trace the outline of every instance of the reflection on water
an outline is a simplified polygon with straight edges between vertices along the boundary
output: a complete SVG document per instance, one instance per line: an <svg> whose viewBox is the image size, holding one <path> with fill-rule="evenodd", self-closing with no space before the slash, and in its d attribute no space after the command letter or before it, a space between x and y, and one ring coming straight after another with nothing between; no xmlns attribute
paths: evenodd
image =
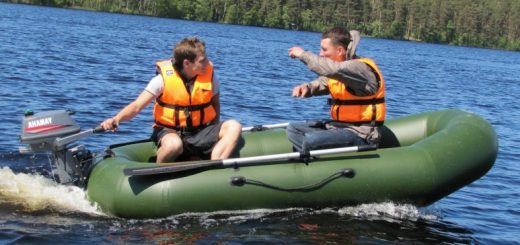
<svg viewBox="0 0 520 245"><path fill-rule="evenodd" d="M468 243L472 241L470 232L460 227L438 221L434 215L424 213L410 206L385 203L367 205L349 208L358 216L347 215L343 209L323 209L319 210L305 209L267 210L254 210L235 212L220 212L197 214L186 214L174 216L165 219L140 221L134 220L124 220L114 221L111 227L116 232L111 236L119 242L127 242L133 239L157 242L189 243L195 241L205 243L233 242L242 243L246 242L283 244L300 243L322 244L327 243L340 244L388 242L392 241L409 242L420 241L428 243ZM414 220L404 219L402 215L394 218L394 213L382 213L378 211L376 216L371 209L382 210L389 207L397 211ZM371 213L363 216L358 213Z"/></svg>

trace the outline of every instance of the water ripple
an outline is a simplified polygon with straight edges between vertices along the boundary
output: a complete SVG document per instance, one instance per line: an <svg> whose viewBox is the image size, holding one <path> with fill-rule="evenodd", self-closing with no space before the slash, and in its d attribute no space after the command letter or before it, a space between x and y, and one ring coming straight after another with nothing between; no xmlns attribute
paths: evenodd
<svg viewBox="0 0 520 245"><path fill-rule="evenodd" d="M417 241L427 243L515 243L520 219L520 181L520 143L518 123L520 106L514 99L520 92L518 73L520 69L520 53L496 50L363 38L357 54L374 58L385 75L389 118L444 108L457 108L475 113L490 121L499 137L499 154L495 165L487 175L424 210L406 206L370 206L351 210L347 207L329 212L325 210L249 211L239 214L213 214L203 217L175 217L163 220L141 221L83 216L75 210L70 214L46 212L44 207L34 212L17 213L20 205L4 205L7 211L2 211L0 242L65 242L104 243L186 243L198 241L202 243L234 242L279 243L367 243L396 242L413 243ZM222 119L236 118L245 126L329 117L325 97L298 99L291 97L291 90L295 85L317 78L300 62L287 57L287 50L294 44L318 53L320 34L261 28L92 12L0 3L0 52L3 56L0 60L0 111L3 117L0 123L0 167L8 167L12 174L4 168L1 173L11 179L37 173L50 177L47 156L23 156L18 154L20 121L25 110L41 111L55 109L70 109L78 112L73 116L83 128L95 127L104 119L112 116L138 95L155 74L154 62L171 56L171 50L175 42L188 35L198 35L206 41L208 53L221 84ZM136 118L123 124L117 133L97 135L81 142L91 149L100 150L113 143L148 138L151 132L152 114L150 105ZM88 236L74 240L80 233ZM71 224L69 229L61 223ZM30 188L42 188L42 184Z"/></svg>

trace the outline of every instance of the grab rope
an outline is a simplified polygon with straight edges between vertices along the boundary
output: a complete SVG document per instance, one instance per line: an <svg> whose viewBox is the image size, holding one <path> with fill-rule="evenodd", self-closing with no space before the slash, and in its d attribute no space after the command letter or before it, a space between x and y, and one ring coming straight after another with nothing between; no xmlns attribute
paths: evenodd
<svg viewBox="0 0 520 245"><path fill-rule="evenodd" d="M286 188L273 185L269 184L256 180L248 179L243 176L239 176L231 177L230 180L231 185L240 187L246 185L246 184L258 186L270 189L288 192L307 192L319 189L334 180L342 177L353 178L355 175L355 171L352 169L343 169L329 176L322 180L317 183L299 187L291 188Z"/></svg>

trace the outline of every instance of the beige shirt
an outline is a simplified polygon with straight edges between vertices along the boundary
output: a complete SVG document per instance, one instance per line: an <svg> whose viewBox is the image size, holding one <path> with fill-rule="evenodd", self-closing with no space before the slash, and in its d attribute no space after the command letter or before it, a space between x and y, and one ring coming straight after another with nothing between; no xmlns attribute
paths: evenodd
<svg viewBox="0 0 520 245"><path fill-rule="evenodd" d="M309 88L311 96L316 96L329 94L328 85L328 79L330 78L335 79L343 83L351 89L350 92L358 96L365 96L374 94L379 89L379 83L373 71L369 66L362 62L354 60L349 60L341 62L336 62L328 58L320 57L308 51L306 51L301 55L300 60L307 65L310 70L318 74L320 76L315 80L304 84ZM375 143L379 142L381 134L380 127L364 126L350 126L346 129L353 131L362 138Z"/></svg>

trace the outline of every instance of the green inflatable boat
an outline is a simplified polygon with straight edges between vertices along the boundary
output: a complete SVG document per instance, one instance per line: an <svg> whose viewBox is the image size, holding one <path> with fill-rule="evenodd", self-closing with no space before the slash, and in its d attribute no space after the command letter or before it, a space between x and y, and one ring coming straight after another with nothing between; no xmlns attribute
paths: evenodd
<svg viewBox="0 0 520 245"><path fill-rule="evenodd" d="M24 152L52 152L54 179L61 184L76 185L86 188L90 200L98 204L101 209L116 216L132 218L148 218L163 217L186 212L205 212L221 210L238 210L262 208L319 207L340 207L364 203L385 202L409 203L420 206L428 205L444 197L484 175L493 165L497 155L498 145L496 134L490 124L477 115L458 110L444 110L424 113L388 120L383 127L383 136L378 149L370 146L317 150L304 154L294 153L283 129L270 129L265 126L243 131L240 143L231 159L212 161L184 162L159 165L151 162L157 153L154 144L148 140L112 145L102 154L94 154L83 146L74 143L82 138L104 130L99 128L80 131L80 126L71 118L72 112L63 110L35 113L28 111L22 119L21 142L29 146L20 149Z"/></svg>
<svg viewBox="0 0 520 245"><path fill-rule="evenodd" d="M106 156L94 166L88 180L87 190L89 199L97 203L102 210L119 217L136 218L147 218L164 217L186 212L207 212L221 210L239 210L263 208L319 207L340 207L364 203L385 202L409 203L419 206L428 205L482 177L493 165L497 155L498 144L496 135L491 125L479 116L458 110L440 110L387 120L383 129L382 142L377 150L312 155L307 162L290 157L259 161L251 160L252 164L214 165L215 161L179 163L180 168L167 164L159 166L148 161L156 155L153 142L144 141L111 146ZM292 147L282 128L252 132L244 132L234 158L241 159L262 156L279 156L291 153ZM149 174L129 173L128 170L152 170Z"/></svg>

